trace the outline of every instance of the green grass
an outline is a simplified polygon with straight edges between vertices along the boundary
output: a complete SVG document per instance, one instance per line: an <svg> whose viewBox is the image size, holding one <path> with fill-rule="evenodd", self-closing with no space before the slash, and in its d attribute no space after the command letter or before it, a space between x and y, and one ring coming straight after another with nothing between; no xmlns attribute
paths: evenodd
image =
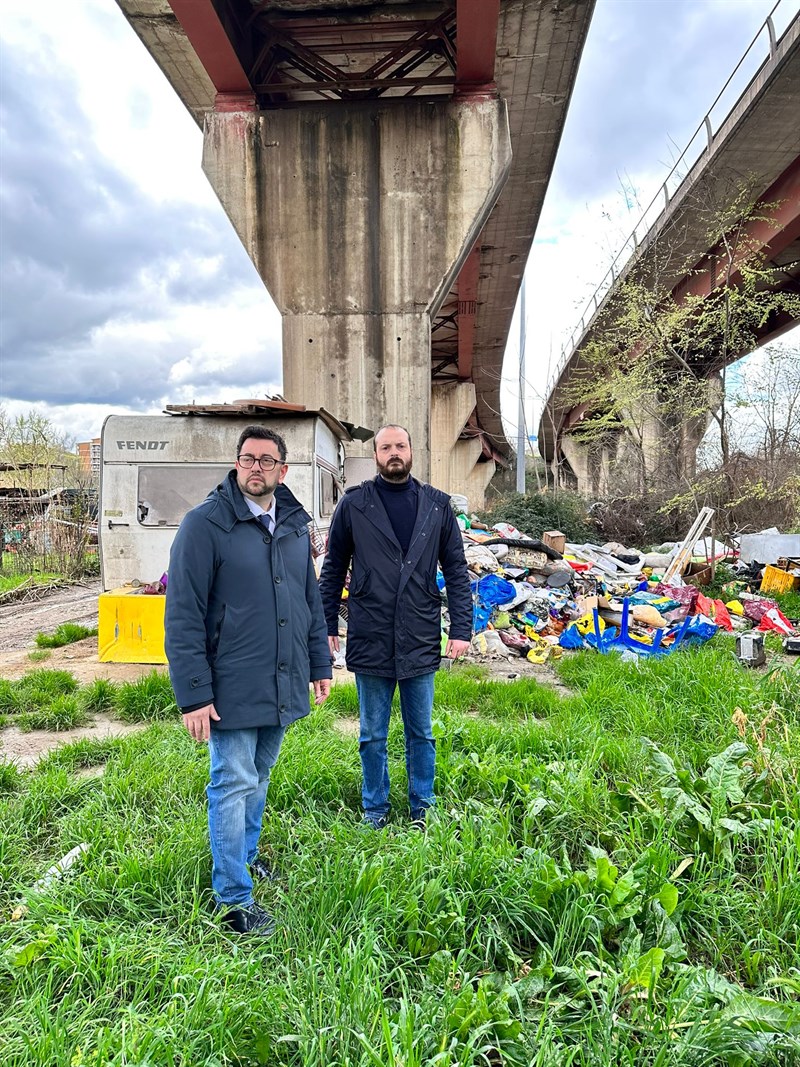
<svg viewBox="0 0 800 1067"><path fill-rule="evenodd" d="M37 649L39 650L32 651L28 653L28 659L32 662L41 662L45 661L51 657L52 653L50 649Z"/></svg>
<svg viewBox="0 0 800 1067"><path fill-rule="evenodd" d="M63 695L54 697L45 705L17 715L16 724L24 731L40 730L57 731L65 731L84 725L88 722L88 717L80 704L78 697L74 695Z"/></svg>
<svg viewBox="0 0 800 1067"><path fill-rule="evenodd" d="M30 582L32 577L34 585L48 585L63 581L63 576L53 572L43 572L32 575L28 574L0 574L0 597L11 592L21 586ZM15 557L7 553L3 553L3 567L12 567L16 565Z"/></svg>
<svg viewBox="0 0 800 1067"><path fill-rule="evenodd" d="M35 642L41 649L50 649L59 647L82 640L88 637L97 635L97 628L88 628L80 624L69 622L65 622L56 627L52 634L48 634L41 632L36 635Z"/></svg>
<svg viewBox="0 0 800 1067"><path fill-rule="evenodd" d="M98 678L82 687L79 694L82 707L89 714L110 712L115 708L119 687L113 682L104 678Z"/></svg>
<svg viewBox="0 0 800 1067"><path fill-rule="evenodd" d="M778 604L781 610L786 617L794 620L800 620L800 591L793 590L788 592L780 594L773 594L772 597Z"/></svg>
<svg viewBox="0 0 800 1067"><path fill-rule="evenodd" d="M227 937L211 916L205 798L208 753L175 722L157 722L133 737L65 746L28 774L0 765L0 915L24 898L28 913L3 927L5 950L0 958L0 1061L4 1067L140 1065L151 1067L391 1067L746 1067L791 1067L800 1062L800 782L800 672L750 671L735 662L731 640L716 639L709 646L634 666L588 652L560 661L567 697L529 680L503 684L456 669L438 676L435 708L439 812L424 835L408 831L402 729L395 714L389 737L393 814L385 832L365 835L359 828L360 771L357 736L336 729L336 719L358 715L354 687L337 685L329 702L289 729L273 776L263 838L284 879L258 893L280 922L277 935L262 945ZM128 714L178 717L164 676L151 675L136 687L64 693L86 707L126 696ZM52 863L82 841L90 848L69 873L42 893L30 889ZM102 762L103 777L83 778L79 770Z"/></svg>
<svg viewBox="0 0 800 1067"><path fill-rule="evenodd" d="M168 675L153 671L133 683L124 683L119 686L114 699L114 703L121 719L127 722L146 722L162 719L175 720L179 717Z"/></svg>

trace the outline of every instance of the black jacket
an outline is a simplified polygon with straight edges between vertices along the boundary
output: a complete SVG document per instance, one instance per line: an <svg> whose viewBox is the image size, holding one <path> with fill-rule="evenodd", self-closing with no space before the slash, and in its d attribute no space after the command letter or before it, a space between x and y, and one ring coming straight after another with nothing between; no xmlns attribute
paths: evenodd
<svg viewBox="0 0 800 1067"><path fill-rule="evenodd" d="M338 634L338 609L348 566L352 559L352 574L347 602L347 666L352 672L399 679L410 678L435 671L440 663L442 598L436 583L437 561L441 566L446 585L451 639L468 641L471 636L472 612L471 593L461 534L446 493L418 482L417 518L405 560L373 479L348 490L338 505L332 521L320 584L329 636Z"/></svg>
<svg viewBox="0 0 800 1067"><path fill-rule="evenodd" d="M166 599L165 644L172 684L179 707L196 707L212 701L222 721L211 726L221 729L287 724L309 713L309 681L332 677L330 656L316 575L310 554L309 517L290 490L280 484L276 491L276 525L273 535L267 534L248 508L232 470L224 482L184 517L171 549Z"/></svg>

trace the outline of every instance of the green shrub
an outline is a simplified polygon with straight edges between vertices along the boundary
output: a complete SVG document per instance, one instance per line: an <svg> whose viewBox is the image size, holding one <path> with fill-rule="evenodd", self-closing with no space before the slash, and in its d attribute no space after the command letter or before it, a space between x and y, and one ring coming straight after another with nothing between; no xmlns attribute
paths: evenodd
<svg viewBox="0 0 800 1067"><path fill-rule="evenodd" d="M597 531L588 521L586 501L579 493L549 490L544 492L526 494L512 493L498 498L489 511L480 513L480 517L490 526L499 522L509 522L518 528L520 532L539 539L546 530L559 530L564 533L569 541L580 543L597 539Z"/></svg>
<svg viewBox="0 0 800 1067"><path fill-rule="evenodd" d="M67 622L59 625L52 634L38 633L35 639L37 645L41 648L54 648L59 647L82 640L88 637L97 635L97 628L88 628L82 625L71 622Z"/></svg>

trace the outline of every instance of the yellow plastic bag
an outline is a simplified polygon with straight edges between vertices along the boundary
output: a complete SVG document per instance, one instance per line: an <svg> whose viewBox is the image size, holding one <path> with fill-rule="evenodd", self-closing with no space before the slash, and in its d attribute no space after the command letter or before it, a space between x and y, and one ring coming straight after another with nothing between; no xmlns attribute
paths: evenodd
<svg viewBox="0 0 800 1067"><path fill-rule="evenodd" d="M577 620L574 624L582 636L595 632L594 618L592 613L587 613ZM603 619L598 616L599 629L601 633L605 630L606 625Z"/></svg>

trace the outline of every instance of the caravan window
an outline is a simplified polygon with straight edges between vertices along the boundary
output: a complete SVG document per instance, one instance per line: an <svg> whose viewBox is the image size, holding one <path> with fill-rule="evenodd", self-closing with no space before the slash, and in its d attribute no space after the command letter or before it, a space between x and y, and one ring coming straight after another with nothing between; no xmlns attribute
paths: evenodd
<svg viewBox="0 0 800 1067"><path fill-rule="evenodd" d="M209 492L225 478L230 467L225 465L194 465L186 464L173 466L143 466L139 468L138 486L137 515L139 523L144 526L177 527L188 510L205 499Z"/></svg>
<svg viewBox="0 0 800 1067"><path fill-rule="evenodd" d="M319 493L320 511L320 516L324 517L332 515L341 493L341 486L333 474L324 469L319 468L320 489Z"/></svg>

